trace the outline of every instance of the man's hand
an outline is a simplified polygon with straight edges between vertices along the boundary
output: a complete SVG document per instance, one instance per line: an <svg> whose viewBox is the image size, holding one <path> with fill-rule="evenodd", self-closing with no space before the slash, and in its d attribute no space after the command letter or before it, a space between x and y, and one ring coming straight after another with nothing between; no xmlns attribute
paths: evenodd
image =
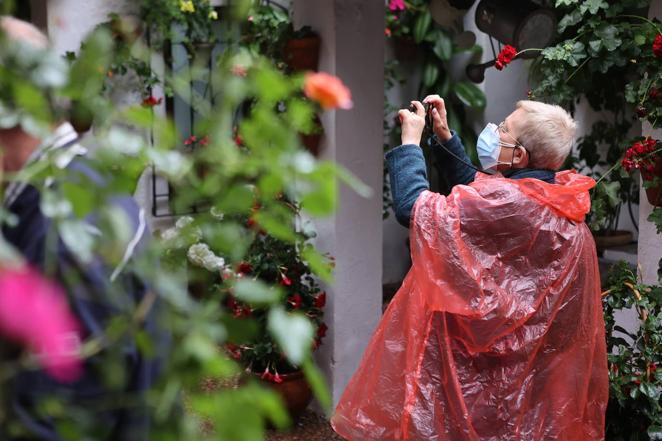
<svg viewBox="0 0 662 441"><path fill-rule="evenodd" d="M432 106L432 114L433 130L441 142L446 142L451 139L452 135L447 120L447 113L444 101L439 95L428 95L422 102Z"/></svg>
<svg viewBox="0 0 662 441"><path fill-rule="evenodd" d="M398 113L402 128L402 133L401 137L403 145L410 144L420 145L422 134L425 127L425 110L423 105L418 101L412 101L412 105L415 107L416 111L415 113L407 109L401 109Z"/></svg>

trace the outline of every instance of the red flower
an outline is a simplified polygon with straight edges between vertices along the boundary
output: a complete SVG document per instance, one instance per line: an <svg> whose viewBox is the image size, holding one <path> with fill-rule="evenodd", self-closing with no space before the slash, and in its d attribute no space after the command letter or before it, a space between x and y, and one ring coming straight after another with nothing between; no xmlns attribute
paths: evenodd
<svg viewBox="0 0 662 441"><path fill-rule="evenodd" d="M238 267L237 272L241 274L247 274L251 273L252 269L252 267L249 263L245 262L241 262L239 266Z"/></svg>
<svg viewBox="0 0 662 441"><path fill-rule="evenodd" d="M288 302L293 308L294 309L298 309L301 307L303 299L299 293L293 295L288 298Z"/></svg>
<svg viewBox="0 0 662 441"><path fill-rule="evenodd" d="M650 99L654 99L658 98L659 94L659 90L655 87L654 86L650 88L649 95Z"/></svg>
<svg viewBox="0 0 662 441"><path fill-rule="evenodd" d="M284 286L290 286L292 285L292 281L283 273L281 275L281 281L280 283Z"/></svg>
<svg viewBox="0 0 662 441"><path fill-rule="evenodd" d="M322 292L315 298L314 305L317 308L324 308L324 307L326 303L326 293L324 292Z"/></svg>
<svg viewBox="0 0 662 441"><path fill-rule="evenodd" d="M191 145L197 141L197 137L194 135L192 135L185 140L184 141L184 145L189 146L187 145Z"/></svg>
<svg viewBox="0 0 662 441"><path fill-rule="evenodd" d="M627 150L621 162L622 167L628 172L634 169L640 169L644 171L652 171L654 167L655 158L651 155L655 150L658 144L658 141L649 137L644 140L636 142Z"/></svg>
<svg viewBox="0 0 662 441"><path fill-rule="evenodd" d="M646 117L647 113L647 112L646 108L642 106L638 106L636 109L637 116L640 118L642 118Z"/></svg>
<svg viewBox="0 0 662 441"><path fill-rule="evenodd" d="M272 381L274 377L273 374L271 374L267 368L261 375L261 379L268 381Z"/></svg>
<svg viewBox="0 0 662 441"><path fill-rule="evenodd" d="M662 58L662 36L661 34L657 34L654 40L652 47L653 52L654 56L658 58Z"/></svg>
<svg viewBox="0 0 662 441"><path fill-rule="evenodd" d="M279 384L281 384L283 381L281 376L277 373L273 376L273 378L272 379L274 383Z"/></svg>
<svg viewBox="0 0 662 441"><path fill-rule="evenodd" d="M497 70L501 70L514 60L517 54L517 49L510 45L506 45L497 56L497 60L495 62L495 67Z"/></svg>
<svg viewBox="0 0 662 441"><path fill-rule="evenodd" d="M385 36L387 37L391 37L392 33L392 32L388 27L386 28L385 29Z"/></svg>
<svg viewBox="0 0 662 441"><path fill-rule="evenodd" d="M207 135L200 140L200 145L205 146L207 146L209 143L209 139Z"/></svg>
<svg viewBox="0 0 662 441"><path fill-rule="evenodd" d="M317 337L320 339L324 338L328 329L327 325L325 323L321 323L317 331Z"/></svg>
<svg viewBox="0 0 662 441"><path fill-rule="evenodd" d="M143 100L142 105L145 107L153 107L162 103L163 98L158 99L153 96L149 96L149 97Z"/></svg>

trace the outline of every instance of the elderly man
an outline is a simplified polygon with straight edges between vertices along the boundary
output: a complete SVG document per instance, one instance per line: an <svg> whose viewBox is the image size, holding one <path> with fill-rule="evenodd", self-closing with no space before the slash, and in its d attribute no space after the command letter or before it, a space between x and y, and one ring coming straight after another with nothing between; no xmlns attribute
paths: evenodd
<svg viewBox="0 0 662 441"><path fill-rule="evenodd" d="M143 397L158 369L158 358L148 359L142 355L134 342L126 340L112 346L114 358L103 351L97 356L86 360L82 377L72 383L63 384L51 378L42 371L27 370L19 372L12 380L10 389L2 391L3 398L10 402L10 415L3 415L9 423L0 426L0 439L14 439L12 433L26 433L15 439L62 440L57 428L63 421L43 413L44 400L53 396L65 403L91 412L92 421L75 420L86 433L94 433L96 439L130 440L147 438L148 419ZM147 239L144 214L129 195L114 194L107 204L125 213L133 231L124 259L119 265L108 265L101 256L94 257L91 262L82 262L54 232L51 220L42 213L40 192L35 186L14 180L5 187L3 206L18 222L2 225L2 237L19 252L32 267L55 276L68 295L70 306L80 322L84 338L102 337L111 320L121 314L125 315L146 297L148 289L128 264L132 255L143 248ZM102 188L105 180L82 159L88 151L78 143L78 135L68 122L55 126L50 137L39 139L25 131L21 125L0 129L0 143L3 171L16 176L26 165L50 159L58 167L66 169L68 182L92 182ZM48 39L32 25L9 17L0 17L0 29L10 43L29 45L32 50L48 52ZM143 322L144 330L158 341L160 334L154 325L154 308ZM118 363L113 378L104 378L103 367L107 362ZM85 220L94 228L96 216L92 215Z"/></svg>
<svg viewBox="0 0 662 441"><path fill-rule="evenodd" d="M332 421L337 432L350 440L440 440L461 441L604 440L604 416L608 398L608 372L596 252L590 232L583 221L590 206L589 191L595 181L570 171L558 172L574 143L575 122L561 107L523 100L500 125L487 124L477 142L481 169L471 164L457 135L449 130L443 98L429 95L423 102L431 105L434 136L431 147L454 186L448 197L428 191L424 158L419 145L427 116L422 103L413 101L413 111L401 110L402 145L386 153L397 220L410 228L412 267L384 316L365 353L360 366L344 392Z"/></svg>

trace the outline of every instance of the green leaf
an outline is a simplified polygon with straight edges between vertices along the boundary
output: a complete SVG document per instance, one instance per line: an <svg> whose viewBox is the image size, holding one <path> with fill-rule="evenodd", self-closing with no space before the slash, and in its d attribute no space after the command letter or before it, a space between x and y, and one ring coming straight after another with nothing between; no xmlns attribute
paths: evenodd
<svg viewBox="0 0 662 441"><path fill-rule="evenodd" d="M647 433L651 439L652 440L662 440L662 426L656 425L652 425L648 428Z"/></svg>
<svg viewBox="0 0 662 441"><path fill-rule="evenodd" d="M73 212L76 217L82 218L88 214L93 210L96 201L98 197L98 190L93 187L88 185L84 186L79 184L75 184L70 182L66 182L60 185L66 200L72 203L73 207Z"/></svg>
<svg viewBox="0 0 662 441"><path fill-rule="evenodd" d="M302 366L305 377L315 396L327 415L329 414L332 409L332 399L324 377L320 371L309 358Z"/></svg>
<svg viewBox="0 0 662 441"><path fill-rule="evenodd" d="M328 283L332 282L332 273L333 269L328 259L323 256L312 246L308 245L301 252L302 259L309 265L312 271L324 281Z"/></svg>
<svg viewBox="0 0 662 441"><path fill-rule="evenodd" d="M79 260L85 263L89 263L93 259L94 235L94 231L91 226L83 221L75 220L66 220L58 223L58 228L60 236L64 243L74 254Z"/></svg>
<svg viewBox="0 0 662 441"><path fill-rule="evenodd" d="M650 214L647 219L648 221L653 223L656 225L657 233L658 234L662 234L662 208L660 207L656 207Z"/></svg>
<svg viewBox="0 0 662 441"><path fill-rule="evenodd" d="M439 73L439 69L435 63L429 63L424 66L423 72L423 83L424 87L429 88L433 86L437 80Z"/></svg>
<svg viewBox="0 0 662 441"><path fill-rule="evenodd" d="M622 40L618 36L619 32L617 27L613 25L601 25L596 31L596 35L601 38L603 44L607 49L609 51L613 51L622 45Z"/></svg>
<svg viewBox="0 0 662 441"><path fill-rule="evenodd" d="M241 300L256 305L267 305L278 301L282 295L281 291L275 287L271 287L258 280L248 279L241 279L234 285L233 292L236 297Z"/></svg>
<svg viewBox="0 0 662 441"><path fill-rule="evenodd" d="M289 360L296 365L301 365L309 354L314 333L313 326L305 316L300 314L288 313L282 308L274 308L269 312L268 321L268 328L271 333Z"/></svg>
<svg viewBox="0 0 662 441"><path fill-rule="evenodd" d="M426 8L425 12L418 16L414 25L413 33L414 41L418 43L422 42L426 35L431 24L432 17L430 13Z"/></svg>
<svg viewBox="0 0 662 441"><path fill-rule="evenodd" d="M645 35L639 34L635 34L634 36L634 40L636 44L640 46L646 44L647 40Z"/></svg>
<svg viewBox="0 0 662 441"><path fill-rule="evenodd" d="M653 384L646 382L642 382L639 386L640 391L649 398L656 399L660 394L657 387L656 388Z"/></svg>
<svg viewBox="0 0 662 441"><path fill-rule="evenodd" d="M456 95L464 105L474 108L483 108L486 104L486 99L484 93L475 85L467 81L462 81L457 83L452 87Z"/></svg>
<svg viewBox="0 0 662 441"><path fill-rule="evenodd" d="M451 58L453 49L453 45L452 40L448 37L442 32L439 32L436 39L433 47L433 51L437 57L443 61L447 61Z"/></svg>

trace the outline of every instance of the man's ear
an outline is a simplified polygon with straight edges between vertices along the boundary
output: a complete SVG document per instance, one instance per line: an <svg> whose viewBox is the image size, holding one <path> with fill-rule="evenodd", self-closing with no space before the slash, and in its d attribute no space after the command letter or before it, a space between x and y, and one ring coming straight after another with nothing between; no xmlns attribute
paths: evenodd
<svg viewBox="0 0 662 441"><path fill-rule="evenodd" d="M523 168L527 167L529 161L529 157L528 153L525 148L521 146L517 146L514 150L513 159L512 163L514 168Z"/></svg>

